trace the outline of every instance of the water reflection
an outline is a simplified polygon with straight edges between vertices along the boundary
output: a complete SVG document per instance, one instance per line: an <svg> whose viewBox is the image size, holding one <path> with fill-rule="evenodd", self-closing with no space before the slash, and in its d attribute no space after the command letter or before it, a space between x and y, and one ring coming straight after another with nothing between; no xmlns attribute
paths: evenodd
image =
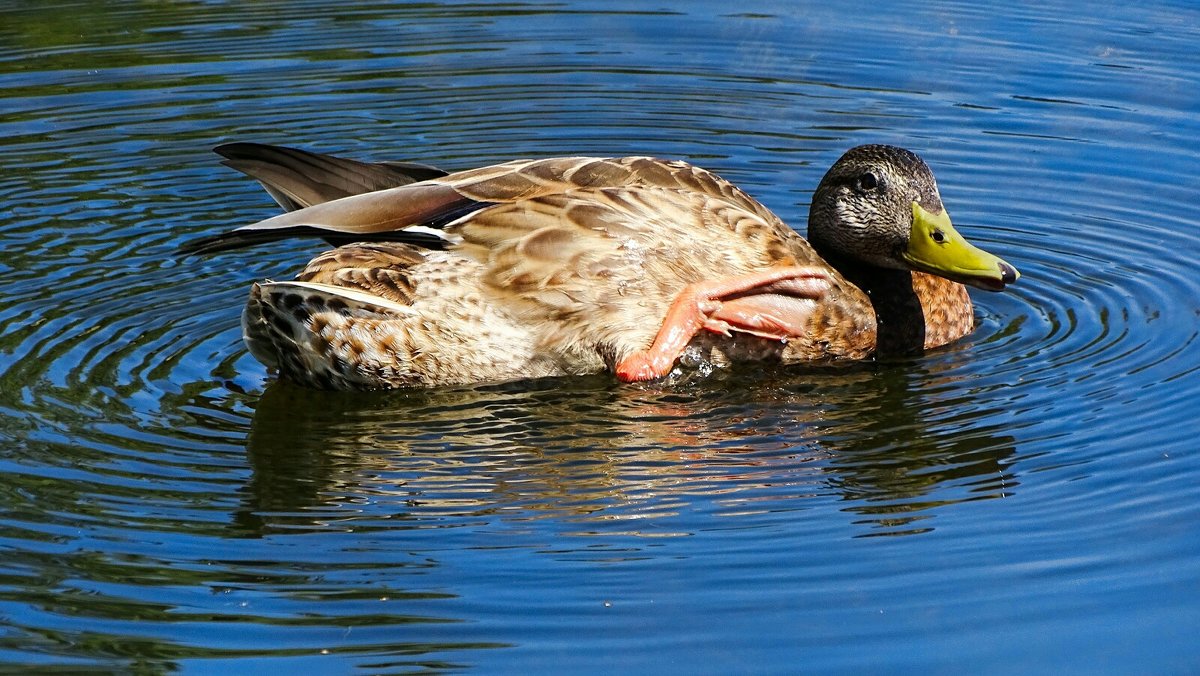
<svg viewBox="0 0 1200 676"><path fill-rule="evenodd" d="M245 535L324 528L439 528L494 519L515 520L554 517L576 522L633 521L626 525L653 532L653 518L689 509L710 509L731 514L797 507L787 503L798 498L838 499L868 534L901 534L927 531L938 506L1010 494L1018 484L1012 469L1016 439L1000 430L971 424L1000 412L974 402L958 376L913 372L913 364L796 369L769 374L723 373L695 386L638 388L616 385L605 378L559 379L502 386L369 395L310 391L275 382L258 401L246 448L253 473L234 521Z"/></svg>

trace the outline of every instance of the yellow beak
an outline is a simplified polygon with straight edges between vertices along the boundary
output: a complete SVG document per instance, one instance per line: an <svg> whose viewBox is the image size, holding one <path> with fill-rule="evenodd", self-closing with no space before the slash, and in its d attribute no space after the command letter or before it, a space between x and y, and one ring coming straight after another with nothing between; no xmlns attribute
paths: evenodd
<svg viewBox="0 0 1200 676"><path fill-rule="evenodd" d="M1007 284L1015 282L1021 276L1015 268L1003 260L972 245L954 229L945 210L938 214L932 214L914 201L912 205L913 220L909 243L903 257L914 269L938 275L959 282L992 291L1002 291Z"/></svg>

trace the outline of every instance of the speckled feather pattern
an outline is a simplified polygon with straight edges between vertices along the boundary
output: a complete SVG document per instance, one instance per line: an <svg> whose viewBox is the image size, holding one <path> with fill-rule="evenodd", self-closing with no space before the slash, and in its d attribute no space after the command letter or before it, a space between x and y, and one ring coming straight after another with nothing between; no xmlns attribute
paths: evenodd
<svg viewBox="0 0 1200 676"><path fill-rule="evenodd" d="M910 320L924 323L924 349L928 350L951 343L969 334L974 328L974 316L972 303L967 290L964 285L937 276L919 272L911 272L913 290L920 301L921 313L912 315Z"/></svg>
<svg viewBox="0 0 1200 676"><path fill-rule="evenodd" d="M749 360L859 359L870 355L876 343L875 315L870 298L817 255L811 245L743 191L707 171L685 163L638 157L615 159L571 158L513 162L392 189L393 199L422 200L424 191L445 210L455 207L446 190L480 207L444 227L453 244L445 251L428 251L397 242L352 244L319 255L298 275L297 281L319 286L255 285L244 314L245 337L253 353L288 379L316 387L361 389L448 384L594 372L606 369L652 341L670 304L688 283L786 266L816 266L829 275L832 287L821 302L811 301L804 336L785 341L703 333L694 340L718 363ZM925 348L958 339L972 328L970 302L961 285L914 272L914 285L926 315ZM326 217L315 210L295 211L272 220L277 228L327 217L317 224L336 229L343 212ZM376 222L395 221L382 199L369 205ZM339 296L338 289L356 290L387 301L387 305Z"/></svg>

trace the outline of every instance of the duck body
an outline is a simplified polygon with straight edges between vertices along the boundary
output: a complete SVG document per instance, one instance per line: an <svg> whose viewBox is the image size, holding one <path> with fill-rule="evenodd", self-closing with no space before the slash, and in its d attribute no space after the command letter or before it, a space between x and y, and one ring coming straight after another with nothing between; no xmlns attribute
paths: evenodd
<svg viewBox="0 0 1200 676"><path fill-rule="evenodd" d="M218 148L230 165L260 180L288 213L194 244L192 252L215 250L294 235L317 235L341 246L315 257L293 281L255 283L243 314L243 335L252 354L283 377L304 385L330 389L370 389L444 385L612 371L625 381L664 376L686 346L717 364L758 360L786 362L865 358L879 351L909 353L939 346L964 336L974 326L970 299L961 281L844 255L834 237L803 238L753 198L720 177L689 164L643 157L530 159L446 175L422 165L370 164L274 146L235 144ZM1007 274L1002 261L986 282L1002 286ZM917 218L917 200L904 195L899 202ZM831 181L832 200L849 198ZM942 210L934 189L928 208Z"/></svg>

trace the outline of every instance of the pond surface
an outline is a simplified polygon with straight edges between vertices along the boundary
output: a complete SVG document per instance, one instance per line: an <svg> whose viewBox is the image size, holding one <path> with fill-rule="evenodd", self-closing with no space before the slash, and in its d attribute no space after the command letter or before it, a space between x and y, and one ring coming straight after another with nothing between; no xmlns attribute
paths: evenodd
<svg viewBox="0 0 1200 676"><path fill-rule="evenodd" d="M0 669L162 673L660 672L1195 673L1200 627L1200 276L1197 272L1200 110L1200 11L1191 2L1055 3L994 12L967 2L820 3L595 0L545 3L7 3L0 11L0 237ZM180 243L261 219L277 210L256 184L219 165L210 147L233 139L281 143L368 159L410 159L455 169L529 156L649 154L688 159L735 181L802 230L810 194L827 166L850 145L883 141L915 149L932 165L959 230L1024 273L1006 294L975 293L979 330L957 345L902 362L725 371L632 387L602 376L387 394L314 393L274 382L241 344L237 317L251 281L287 277L322 247L282 241L255 250L179 259Z"/></svg>

